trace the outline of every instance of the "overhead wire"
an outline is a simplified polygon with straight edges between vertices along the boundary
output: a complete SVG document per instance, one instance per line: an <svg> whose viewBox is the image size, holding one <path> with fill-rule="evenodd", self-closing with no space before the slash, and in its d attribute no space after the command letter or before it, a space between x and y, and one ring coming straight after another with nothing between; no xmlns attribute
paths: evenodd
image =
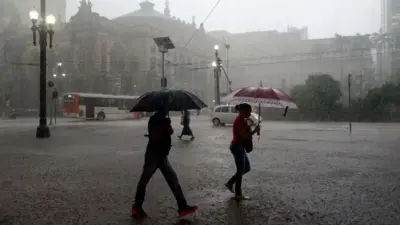
<svg viewBox="0 0 400 225"><path fill-rule="evenodd" d="M204 24L208 19L214 11L219 4L221 0L218 0L207 16L203 21L202 23ZM193 39L199 30L197 29L191 36L187 42L184 46L184 48L188 48L187 47Z"/></svg>
<svg viewBox="0 0 400 225"><path fill-rule="evenodd" d="M333 60L337 59L350 60L356 60L365 57L357 54L349 55L325 56L310 58L304 58L289 60L278 60L274 61L271 59L279 59L287 57L297 57L306 56L319 55L337 52L341 52L342 51L330 51L314 53L308 53L288 54L284 56L265 56L257 58L240 59L234 60L236 64L230 65L230 68L258 66L261 65L277 64L299 62L310 61ZM210 66L211 62L206 64L176 63L171 63L167 64L168 66L189 69L190 71L197 70L208 69L213 67ZM128 61L123 60L123 61L96 62L92 62L95 64L103 64L101 63L110 64L118 64L125 63L125 65L131 63L141 63L145 61L141 60L132 60ZM27 61L23 62L9 62L14 65L29 66L34 66L40 61ZM368 53L367 56L371 56L376 55L378 56L383 55L387 55L393 53L400 52L400 49L395 49L385 52L380 52L373 54ZM74 60L61 61L66 64L76 63L81 64L81 62ZM358 50L349 50L344 52L361 52ZM197 64L198 67L191 68L189 67ZM264 62L261 60L272 60L269 62ZM150 71L149 69L145 71ZM251 62L254 61L254 63Z"/></svg>

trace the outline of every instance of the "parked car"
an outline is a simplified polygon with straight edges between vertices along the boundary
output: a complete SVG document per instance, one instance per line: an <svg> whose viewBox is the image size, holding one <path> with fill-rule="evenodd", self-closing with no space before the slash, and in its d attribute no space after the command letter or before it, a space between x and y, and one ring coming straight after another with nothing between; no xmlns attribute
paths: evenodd
<svg viewBox="0 0 400 225"><path fill-rule="evenodd" d="M211 116L211 120L214 126L218 126L222 125L223 126L227 124L233 124L234 121L237 116L238 113L234 105L219 105L214 108L214 109ZM250 117L249 117L247 121L250 127L258 123L258 121L262 122L262 118L256 113L252 112Z"/></svg>

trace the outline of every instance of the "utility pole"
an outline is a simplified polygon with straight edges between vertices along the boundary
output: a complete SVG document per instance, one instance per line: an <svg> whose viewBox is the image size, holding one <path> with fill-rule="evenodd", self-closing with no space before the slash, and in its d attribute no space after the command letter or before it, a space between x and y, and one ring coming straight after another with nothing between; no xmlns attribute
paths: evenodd
<svg viewBox="0 0 400 225"><path fill-rule="evenodd" d="M53 100L54 92L53 90L52 96L50 98L49 113L49 124L50 126L53 125ZM49 81L47 85L48 85L49 88L54 90L54 83L53 81Z"/></svg>
<svg viewBox="0 0 400 225"><path fill-rule="evenodd" d="M223 66L221 66L222 71L223 71L225 76L227 80L227 89L228 93L231 93L233 91L232 88L232 81L230 80L226 70L225 70Z"/></svg>
<svg viewBox="0 0 400 225"><path fill-rule="evenodd" d="M351 103L351 91L352 79L352 75L350 74L348 74L348 101L349 107L348 105L349 111L349 135L353 134L352 133L352 122L351 118L352 116Z"/></svg>
<svg viewBox="0 0 400 225"><path fill-rule="evenodd" d="M165 55L166 51L165 50L161 50L162 56L162 63L161 70L162 70L161 72L162 74L161 87L163 90L166 89L167 83L165 76Z"/></svg>
<svg viewBox="0 0 400 225"><path fill-rule="evenodd" d="M219 57L219 52L218 54L219 46L217 45L214 46L215 54L215 62L213 62L214 71L215 87L215 104L218 105L220 104L220 83L221 65L221 60Z"/></svg>
<svg viewBox="0 0 400 225"><path fill-rule="evenodd" d="M227 79L229 76L229 56L230 44L225 44L225 45L227 52L226 67L226 71L223 71L227 73L226 74ZM230 90L231 83L229 79L228 78L227 80L227 90L228 92L232 92L232 90Z"/></svg>

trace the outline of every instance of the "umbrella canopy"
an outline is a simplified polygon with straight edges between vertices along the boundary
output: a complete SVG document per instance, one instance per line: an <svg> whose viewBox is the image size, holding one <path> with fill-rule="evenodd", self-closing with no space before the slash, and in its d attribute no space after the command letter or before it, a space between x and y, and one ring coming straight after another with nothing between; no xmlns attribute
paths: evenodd
<svg viewBox="0 0 400 225"><path fill-rule="evenodd" d="M172 90L168 89L166 90L148 92L139 97L138 101L132 109L131 112L154 112L158 108L163 108L169 111L179 111L195 109L199 110L208 106L195 95L187 91L181 90Z"/></svg>
<svg viewBox="0 0 400 225"><path fill-rule="evenodd" d="M297 106L287 94L279 90L266 87L247 87L236 90L222 99L222 101L229 103L235 104L246 103L256 106L276 108L284 108L288 107L293 109L297 109Z"/></svg>

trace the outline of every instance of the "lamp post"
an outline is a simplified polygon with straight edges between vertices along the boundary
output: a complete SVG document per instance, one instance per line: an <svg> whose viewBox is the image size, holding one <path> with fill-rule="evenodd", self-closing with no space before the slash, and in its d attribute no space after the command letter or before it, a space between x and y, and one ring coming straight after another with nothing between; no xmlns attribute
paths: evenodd
<svg viewBox="0 0 400 225"><path fill-rule="evenodd" d="M219 51L219 46L217 45L214 46L215 54L215 60L212 64L212 65L214 68L215 89L215 101L216 105L219 105L220 103L220 83L221 65L221 59L219 58L219 54L218 49Z"/></svg>
<svg viewBox="0 0 400 225"><path fill-rule="evenodd" d="M36 34L39 33L40 57L40 116L39 125L36 132L36 138L50 138L50 131L47 125L46 98L46 54L47 40L47 36L49 36L49 46L51 49L53 45L54 25L56 21L55 17L51 14L46 17L46 9L45 0L41 0L41 11L40 16L36 10L32 10L29 14L32 24L31 28L33 35L33 45L37 45L36 38Z"/></svg>
<svg viewBox="0 0 400 225"><path fill-rule="evenodd" d="M165 76L165 54L169 52L167 51L170 49L174 49L175 47L173 43L169 37L159 37L153 39L154 41L157 45L159 49L159 51L162 55L162 65L161 70L162 68L161 74L162 72L161 86L162 90L165 90L167 86L167 79Z"/></svg>
<svg viewBox="0 0 400 225"><path fill-rule="evenodd" d="M352 118L351 101L351 94L352 78L352 74L348 74L348 101L349 107L348 105L349 111L349 133L351 136L352 132Z"/></svg>

